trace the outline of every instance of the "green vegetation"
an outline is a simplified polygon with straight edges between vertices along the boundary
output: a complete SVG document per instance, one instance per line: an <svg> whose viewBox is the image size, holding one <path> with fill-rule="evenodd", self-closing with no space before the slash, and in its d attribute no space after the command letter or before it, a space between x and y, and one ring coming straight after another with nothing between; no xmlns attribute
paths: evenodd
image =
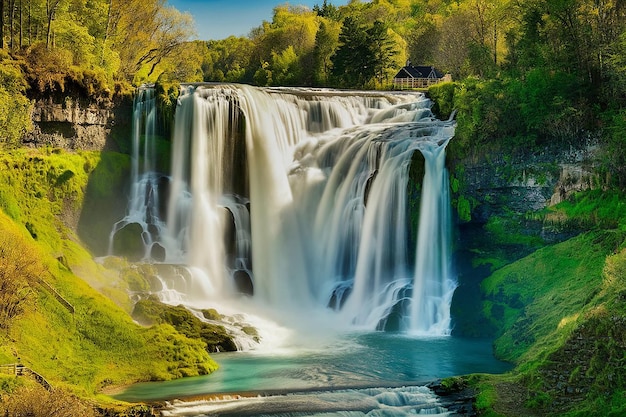
<svg viewBox="0 0 626 417"><path fill-rule="evenodd" d="M138 381L163 380L212 372L217 366L208 355L205 343L187 337L167 323L142 328L130 318L129 286L138 285L128 273L120 274L126 266L124 261L96 264L72 230L81 211L88 182L92 185L91 194L109 199L111 191L98 182L107 181L111 184L115 169L98 174L100 162L109 160L107 167L115 166L105 153L89 152L70 153L58 150L20 150L2 153L0 160L0 237L0 296L3 300L0 318L0 364L20 362L44 376L56 389L50 396L50 405L70 395L96 399L106 407L113 406L109 398L97 395L105 388ZM5 392L12 392L30 398L32 388L16 386L11 379L1 378L0 384ZM23 410L27 404L3 395L2 406L7 410Z"/></svg>
<svg viewBox="0 0 626 417"><path fill-rule="evenodd" d="M623 367L626 323L623 299L626 292L626 232L622 226L625 216L622 194L615 192L590 191L573 195L570 199L537 215L543 218L546 226L587 231L560 243L545 245L516 261L507 262L482 281L481 288L484 298L480 321L497 335L494 345L496 355L518 365L509 375L484 377L471 383L479 392L476 407L486 415L507 415L525 409L528 415L620 415L626 408L622 397L626 386L626 374ZM510 239L528 247L526 238L511 234Z"/></svg>
<svg viewBox="0 0 626 417"><path fill-rule="evenodd" d="M128 315L132 308L125 291L150 288L149 271L141 274L121 259L108 259L104 266L93 262L91 253L104 254L103 237L121 209L113 197L123 190L130 157L112 152L66 152L54 149L17 149L24 134L32 129L30 99L99 101L127 99L130 85L156 81L163 137L167 137L179 82L212 81L243 82L260 85L300 85L390 89L392 76L409 59L417 65L430 65L452 74L454 81L429 88L434 111L444 119L456 112L457 134L447 149L457 220L476 234L466 248L469 267L478 272L473 295L475 335L496 335L495 352L518 365L512 373L502 376L473 376L463 380L479 389L476 406L483 415L535 414L584 415L622 415L626 408L625 348L626 206L623 202L626 179L626 18L620 1L562 0L511 1L463 0L354 0L339 8L326 1L312 9L287 5L276 6L273 16L244 37L190 42L190 19L159 0L115 2L108 1L33 0L28 2L3 2L0 11L0 279L0 363L21 361L45 375L54 385L73 391L57 395L94 396L102 387L140 380L159 379L210 372L215 366L206 353L208 328L182 310L146 300L135 313L155 325L145 329L134 324ZM501 211L476 225L476 211L483 204L500 204L487 194L483 202L469 194L464 171L472 162L483 161L497 167L496 176L513 183L528 175L541 184L559 175L559 167L546 160L521 173L511 161L532 159L555 149L581 149L597 138L598 149L588 169L593 170L592 191L574 194L557 206L538 212ZM38 394L9 378L0 378L0 389L27 398ZM409 189L411 231L418 220L419 186ZM544 231L572 238L556 244L543 239ZM127 139L112 133L119 149L128 151ZM3 398L3 410L18 410L19 404ZM167 161L167 139L161 140L159 154ZM420 163L411 165L411 178L420 178ZM50 287L76 309L71 313Z"/></svg>
<svg viewBox="0 0 626 417"><path fill-rule="evenodd" d="M184 306L169 306L162 303L154 297L150 297L139 301L135 305L132 315L138 322L149 325L160 323L167 323L172 325L180 332L189 338L203 341L206 345L206 349L210 352L229 351L237 351L237 346L229 335L224 327L220 325L203 322ZM211 318L216 312L207 310L202 312L205 318Z"/></svg>

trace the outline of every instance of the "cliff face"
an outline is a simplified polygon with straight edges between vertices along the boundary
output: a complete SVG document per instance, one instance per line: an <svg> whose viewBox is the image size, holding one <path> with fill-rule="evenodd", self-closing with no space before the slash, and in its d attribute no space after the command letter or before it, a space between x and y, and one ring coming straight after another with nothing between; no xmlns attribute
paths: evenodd
<svg viewBox="0 0 626 417"><path fill-rule="evenodd" d="M572 193L593 188L599 183L595 169L595 160L598 147L596 138L590 136L585 140L583 145L577 148L553 146L537 154L508 155L504 152L485 155L479 158L468 158L460 162L463 172L464 194L474 202L471 222L482 224L487 222L491 216L497 216L513 213L521 215L555 205L567 199Z"/></svg>
<svg viewBox="0 0 626 417"><path fill-rule="evenodd" d="M50 98L34 100L32 116L34 130L23 137L23 142L26 146L39 147L47 146L69 150L94 150L98 151L109 150L116 151L120 149L113 137L120 131L130 132L132 112L132 104L123 100L116 102L107 98L86 101L82 99L70 96L56 99Z"/></svg>
<svg viewBox="0 0 626 417"><path fill-rule="evenodd" d="M469 201L470 213L465 219L459 216L457 238L454 249L459 286L454 298L452 307L456 334L471 336L492 336L501 331L492 323L486 322L481 312L484 307L481 286L484 279L503 266L525 257L544 246L564 241L582 232L574 225L568 223L550 212L546 213L541 211L567 199L576 192L600 187L596 166L598 147L596 138L590 137L579 147L552 146L534 154L507 151L492 152L451 162L451 173L461 183L455 197L458 207L461 200Z"/></svg>

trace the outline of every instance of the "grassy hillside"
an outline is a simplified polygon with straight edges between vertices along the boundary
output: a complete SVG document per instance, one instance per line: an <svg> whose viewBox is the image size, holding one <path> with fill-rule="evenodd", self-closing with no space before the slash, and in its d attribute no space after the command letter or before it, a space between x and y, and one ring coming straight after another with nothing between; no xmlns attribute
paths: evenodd
<svg viewBox="0 0 626 417"><path fill-rule="evenodd" d="M17 283L20 295L18 314L0 323L0 364L20 362L41 374L55 387L65 387L84 397L94 397L99 391L108 386L148 380L163 380L212 372L217 366L209 356L204 343L185 337L167 323L145 328L135 324L128 313L130 308L126 294L127 284L121 279L118 271L94 262L91 255L82 246L74 231L80 220L82 205L88 183L106 197L107 187L122 181L128 161L126 156L94 153L69 153L60 151L23 149L0 154L0 271L0 275L24 279ZM0 377L0 387L10 391L17 388L12 377ZM99 173L98 166L104 159L108 168ZM15 265L22 266L22 270L14 270ZM98 288L107 293L108 297L99 292Z"/></svg>
<svg viewBox="0 0 626 417"><path fill-rule="evenodd" d="M518 365L509 375L479 378L478 388L482 391L477 404L485 415L522 415L614 416L626 414L626 302L626 234L623 196L616 193L594 191L578 195L556 207L545 211L546 224L559 222L565 227L585 225L588 231L561 243L544 247L529 255L497 270L482 283L484 300L482 315L499 331L493 347L497 356Z"/></svg>

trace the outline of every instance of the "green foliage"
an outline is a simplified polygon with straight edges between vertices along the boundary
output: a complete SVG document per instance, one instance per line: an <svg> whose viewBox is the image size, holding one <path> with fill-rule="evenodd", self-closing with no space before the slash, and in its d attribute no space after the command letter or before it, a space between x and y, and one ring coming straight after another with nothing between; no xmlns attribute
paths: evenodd
<svg viewBox="0 0 626 417"><path fill-rule="evenodd" d="M0 328L9 329L15 319L24 313L32 294L33 288L42 277L45 269L39 260L41 256L36 247L25 239L19 231L8 228L0 237Z"/></svg>
<svg viewBox="0 0 626 417"><path fill-rule="evenodd" d="M322 20L316 35L313 53L314 84L319 85L328 85L330 75L332 68L332 63L331 58L334 53L339 41L339 31L340 25L335 21L328 22Z"/></svg>
<svg viewBox="0 0 626 417"><path fill-rule="evenodd" d="M92 405L85 401L78 398L73 394L68 391L61 389L56 389L52 391L48 391L38 385L20 388L12 395L4 397L0 400L0 408L7 416L20 416L45 417L53 415L60 417L70 417L81 416L88 417L97 415Z"/></svg>
<svg viewBox="0 0 626 417"><path fill-rule="evenodd" d="M135 305L133 312L133 317L140 322L147 324L166 323L173 325L180 332L190 338L203 341L210 352L224 351L235 351L238 349L230 336L229 336L223 326L204 322L197 318L193 313L183 306L170 306L162 303L153 297L138 301ZM212 312L209 311L205 316L213 316Z"/></svg>
<svg viewBox="0 0 626 417"><path fill-rule="evenodd" d="M203 81L229 82L243 82L248 81L246 74L246 70L252 66L251 57L253 51L254 45L253 41L247 38L231 36L223 40L214 40L206 42L207 50L202 65L203 77Z"/></svg>
<svg viewBox="0 0 626 417"><path fill-rule="evenodd" d="M603 131L603 140L604 144L601 157L599 158L603 166L603 169L609 177L609 184L624 189L626 184L626 111L624 109L619 111L611 112L605 115L607 126Z"/></svg>
<svg viewBox="0 0 626 417"><path fill-rule="evenodd" d="M16 61L12 60L4 51L0 51L0 149L4 147L13 147L18 145L23 135L32 129L32 124L30 115L32 105L24 95L26 85L23 74Z"/></svg>
<svg viewBox="0 0 626 417"><path fill-rule="evenodd" d="M333 68L332 73L334 78L344 87L365 87L377 82L382 83L388 68L392 65L396 66L393 58L398 52L395 45L391 39L387 26L381 21L377 20L371 25L367 25L355 18L349 16L344 19L342 29L339 35L339 46L332 59Z"/></svg>
<svg viewBox="0 0 626 417"><path fill-rule="evenodd" d="M592 190L573 194L568 200L564 201L556 206L546 209L543 214L546 223L557 229L566 230L589 230L616 229L620 231L626 230L626 204L624 204L624 197L623 192L616 190Z"/></svg>
<svg viewBox="0 0 626 417"><path fill-rule="evenodd" d="M471 202L461 194L456 201L457 212L460 222L467 222L471 220Z"/></svg>
<svg viewBox="0 0 626 417"><path fill-rule="evenodd" d="M31 225L28 232L23 224L14 224L12 219L0 212L1 258L5 260L4 276L21 285L12 290L5 285L10 281L3 278L4 293L14 298L20 296L27 290L28 302L18 300L19 312L8 299L1 302L5 309L20 313L11 317L11 339L2 339L0 354L3 362L16 362L18 355L23 363L43 375L54 387L69 386L82 396L91 396L106 386L146 380L164 379L209 373L216 369L216 365L208 356L204 343L188 339L170 326L162 325L146 328L140 327L116 304L92 288L103 288L121 304L128 303L128 297L118 271L112 271L94 263L92 256L77 244L74 234L61 221L68 209L78 209L90 174L95 170L99 160L97 153L67 153L59 151L23 150L2 153L0 172L2 193L12 192L20 211L19 220ZM33 285L42 277L49 284ZM115 285L120 285L123 291L115 292ZM32 237L34 230L37 236L36 241ZM6 389L15 389L7 384ZM3 326L9 323L3 319Z"/></svg>
<svg viewBox="0 0 626 417"><path fill-rule="evenodd" d="M566 326L593 298L602 281L602 272L605 257L613 250L611 235L607 232L597 232L584 234L559 244L542 248L529 256L498 270L481 284L489 302L485 304L484 314L495 322L497 328L506 330L496 341L495 350L499 357L520 363L531 348L535 354L543 348L555 345L554 333L559 327Z"/></svg>
<svg viewBox="0 0 626 417"><path fill-rule="evenodd" d="M451 115L454 109L454 102L455 104L454 96L457 85L451 82L446 82L433 85L428 88L428 96L433 102L433 112L441 119L448 119Z"/></svg>

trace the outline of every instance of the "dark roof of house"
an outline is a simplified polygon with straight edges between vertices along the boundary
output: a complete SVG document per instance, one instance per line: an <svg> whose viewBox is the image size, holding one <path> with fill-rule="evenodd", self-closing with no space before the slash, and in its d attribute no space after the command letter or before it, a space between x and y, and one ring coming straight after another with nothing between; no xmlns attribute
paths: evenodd
<svg viewBox="0 0 626 417"><path fill-rule="evenodd" d="M441 78L445 75L439 71L431 66L414 66L409 63L398 72L394 78Z"/></svg>

